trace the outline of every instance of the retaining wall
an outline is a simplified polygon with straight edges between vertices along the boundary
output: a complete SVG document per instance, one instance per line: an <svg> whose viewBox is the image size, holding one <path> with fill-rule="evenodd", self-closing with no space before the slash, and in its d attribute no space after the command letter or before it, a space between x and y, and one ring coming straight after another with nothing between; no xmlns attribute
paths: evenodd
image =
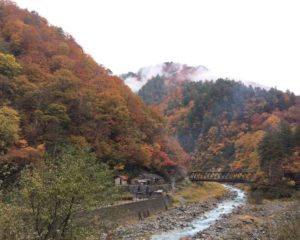
<svg viewBox="0 0 300 240"><path fill-rule="evenodd" d="M109 220L114 222L125 223L128 221L137 220L141 220L159 212L165 211L172 206L172 201L171 197L167 196L162 197L153 199L143 200L135 202L114 206L90 210L87 212L81 213L79 217L87 223L88 223L96 219L108 221Z"/></svg>

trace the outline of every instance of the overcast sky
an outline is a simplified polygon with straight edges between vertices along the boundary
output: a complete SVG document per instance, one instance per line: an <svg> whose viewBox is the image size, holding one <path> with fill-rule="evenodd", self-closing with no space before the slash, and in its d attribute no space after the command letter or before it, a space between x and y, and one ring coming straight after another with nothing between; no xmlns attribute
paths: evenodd
<svg viewBox="0 0 300 240"><path fill-rule="evenodd" d="M116 74L132 71L137 71L140 67L171 61L193 65L203 65L219 76L257 82L269 86L275 86L279 89L284 90L289 89L300 95L300 0L294 0L165 0L83 0L16 0L17 4L23 8L37 11L41 16L46 17L51 24L59 26L72 35L88 54L92 55L96 61L109 68Z"/></svg>

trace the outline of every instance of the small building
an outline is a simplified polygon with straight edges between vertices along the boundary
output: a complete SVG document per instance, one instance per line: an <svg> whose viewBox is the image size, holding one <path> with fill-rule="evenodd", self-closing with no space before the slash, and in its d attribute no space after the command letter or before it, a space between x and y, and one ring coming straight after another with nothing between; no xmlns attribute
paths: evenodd
<svg viewBox="0 0 300 240"><path fill-rule="evenodd" d="M117 177L116 175L114 179L115 181L115 185L128 185L128 183L129 177L126 175L117 175Z"/></svg>
<svg viewBox="0 0 300 240"><path fill-rule="evenodd" d="M148 173L144 173L142 174L141 174L137 177L132 179L131 182L131 184L136 185L156 185L163 184L165 183L164 178L156 174Z"/></svg>

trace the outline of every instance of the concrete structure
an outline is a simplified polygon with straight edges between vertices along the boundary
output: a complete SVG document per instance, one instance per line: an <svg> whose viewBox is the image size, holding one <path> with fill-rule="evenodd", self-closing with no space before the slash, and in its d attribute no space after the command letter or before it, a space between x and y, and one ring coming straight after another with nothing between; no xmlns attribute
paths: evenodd
<svg viewBox="0 0 300 240"><path fill-rule="evenodd" d="M101 221L109 222L109 221L121 223L125 223L128 221L137 220L141 220L159 212L165 211L172 207L172 199L168 196L159 197L159 198L143 200L135 202L119 205L91 210L86 212L84 212L78 215L79 219L85 224L89 224L97 218Z"/></svg>

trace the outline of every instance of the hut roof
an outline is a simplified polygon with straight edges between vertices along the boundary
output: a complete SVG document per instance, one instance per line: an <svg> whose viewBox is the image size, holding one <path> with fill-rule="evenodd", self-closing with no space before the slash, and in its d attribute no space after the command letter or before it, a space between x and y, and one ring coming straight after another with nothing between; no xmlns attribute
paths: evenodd
<svg viewBox="0 0 300 240"><path fill-rule="evenodd" d="M146 179L163 179L163 177L157 174L149 173L143 173L139 175L138 178L141 179L141 178Z"/></svg>
<svg viewBox="0 0 300 240"><path fill-rule="evenodd" d="M119 178L124 181L128 181L129 177L126 175L119 175L115 176L115 178Z"/></svg>

